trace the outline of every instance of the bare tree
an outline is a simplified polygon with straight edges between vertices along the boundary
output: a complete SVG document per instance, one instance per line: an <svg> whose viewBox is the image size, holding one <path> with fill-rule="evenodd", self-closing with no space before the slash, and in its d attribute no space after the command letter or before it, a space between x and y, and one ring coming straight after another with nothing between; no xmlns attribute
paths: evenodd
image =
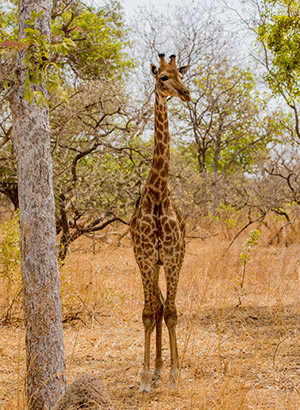
<svg viewBox="0 0 300 410"><path fill-rule="evenodd" d="M138 37L135 52L143 56L140 67L144 70L148 70L148 64L154 54L163 51L174 52L180 60L188 61L190 65L189 78L192 100L186 107L178 106L172 100L170 104L171 135L180 137L172 138L173 146L186 153L182 160L176 164L171 173L178 174L176 187L180 186L179 170L182 181L193 170L199 172L200 177L186 178L184 184L189 187L190 196L189 201L202 206L202 212L216 212L217 208L228 200L234 207L238 200L236 196L230 198L229 187L234 189L233 174L239 175L239 179L252 172L260 155L266 157L267 145L277 138L280 131L275 121L282 119L279 110L270 109L267 98L258 92L255 75L247 68L243 67L236 40L239 33L234 31L229 33L226 21L220 15L223 11L220 4L202 5L192 3L178 7L170 7L167 15L162 15L152 8L141 8L134 31ZM149 83L143 80L144 92L150 101ZM172 183L174 178L170 174Z"/></svg>
<svg viewBox="0 0 300 410"><path fill-rule="evenodd" d="M136 115L128 112L125 94L120 89L120 85L104 81L92 81L75 89L68 106L59 104L52 109L52 133L53 145L55 194L57 207L56 216L57 233L61 233L59 259L64 260L69 245L81 235L101 230L114 221L126 222L127 205L135 205L134 187L138 179L133 157L135 149L130 144L130 140L141 127L136 125L137 120Z"/></svg>
<svg viewBox="0 0 300 410"><path fill-rule="evenodd" d="M18 51L16 65L14 91L11 95L11 108L13 120L13 138L17 164L18 187L20 214L22 274L24 297L24 309L26 332L27 392L28 398L28 406L30 410L41 410L48 409L54 404L65 389L65 364L62 325L60 291L60 282L58 269L54 212L54 201L52 177L52 164L50 148L50 138L49 111L47 106L38 105L24 100L25 67L23 62L27 49ZM50 37L51 0L19 0L19 37L24 38L26 26L25 21L32 17L32 13L43 11L42 15L36 20L36 27L42 35ZM35 86L42 93L46 95L45 89L41 86Z"/></svg>

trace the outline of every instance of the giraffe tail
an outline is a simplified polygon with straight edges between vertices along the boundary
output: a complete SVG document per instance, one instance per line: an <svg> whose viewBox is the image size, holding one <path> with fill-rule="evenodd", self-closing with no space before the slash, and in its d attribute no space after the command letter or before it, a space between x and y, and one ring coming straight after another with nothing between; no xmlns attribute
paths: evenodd
<svg viewBox="0 0 300 410"><path fill-rule="evenodd" d="M155 274L154 283L156 300L158 305L159 306L164 305L164 298L162 293L159 287L159 278L160 266L163 265L159 263L156 265Z"/></svg>
<svg viewBox="0 0 300 410"><path fill-rule="evenodd" d="M165 302L163 295L159 287L159 285L157 290L158 292L158 298L160 302L161 305L164 306L164 302Z"/></svg>

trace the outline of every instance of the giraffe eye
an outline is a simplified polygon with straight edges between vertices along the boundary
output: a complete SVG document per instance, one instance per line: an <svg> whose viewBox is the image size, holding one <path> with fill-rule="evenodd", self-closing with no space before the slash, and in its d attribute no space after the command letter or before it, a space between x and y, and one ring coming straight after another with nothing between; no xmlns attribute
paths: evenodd
<svg viewBox="0 0 300 410"><path fill-rule="evenodd" d="M164 75L166 76L163 76L159 79L162 81L167 81L168 80L168 76Z"/></svg>

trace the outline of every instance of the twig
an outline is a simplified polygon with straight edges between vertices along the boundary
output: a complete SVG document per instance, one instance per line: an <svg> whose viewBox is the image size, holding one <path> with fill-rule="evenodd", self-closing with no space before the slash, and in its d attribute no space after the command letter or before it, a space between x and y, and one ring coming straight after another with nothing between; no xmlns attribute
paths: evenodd
<svg viewBox="0 0 300 410"><path fill-rule="evenodd" d="M95 313L91 310L90 310L85 302L81 297L78 292L72 289L71 287L67 286L66 286L80 301L81 302L83 307L85 308L87 312L90 316L91 317L93 317L96 322L100 325L102 325L100 321L97 318ZM78 316L80 317L75 318L75 319L80 320L86 325L87 324L83 321L82 317ZM76 316L76 313L79 314L84 312L78 312L78 310L75 314ZM73 319L74 320L74 316Z"/></svg>
<svg viewBox="0 0 300 410"><path fill-rule="evenodd" d="M119 236L118 241L118 247L121 246L121 241L130 231L130 229L127 229L124 233Z"/></svg>
<svg viewBox="0 0 300 410"><path fill-rule="evenodd" d="M274 352L273 357L273 369L275 366L276 355L280 345L286 340L290 337L288 336L285 337L285 338L278 342L278 343Z"/></svg>
<svg viewBox="0 0 300 410"><path fill-rule="evenodd" d="M12 131L12 125L6 133L3 140L0 144L0 148L1 150L3 146L9 141Z"/></svg>
<svg viewBox="0 0 300 410"><path fill-rule="evenodd" d="M218 233L216 234L209 235L203 236L195 236L187 235L184 237L191 239L196 239L198 238L203 240L209 238L214 237L219 235Z"/></svg>

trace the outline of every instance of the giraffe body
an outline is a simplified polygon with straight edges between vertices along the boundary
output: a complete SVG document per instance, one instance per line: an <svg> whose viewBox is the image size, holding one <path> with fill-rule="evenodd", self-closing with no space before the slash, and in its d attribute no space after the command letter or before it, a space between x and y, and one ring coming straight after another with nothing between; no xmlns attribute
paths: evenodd
<svg viewBox="0 0 300 410"><path fill-rule="evenodd" d="M169 332L171 359L170 381L172 389L176 386L178 367L178 357L176 337L177 312L175 302L180 270L183 262L185 249L185 225L182 215L172 202L168 185L169 164L170 156L170 140L168 123L166 98L171 95L179 97L184 101L190 101L190 95L182 80L181 70L185 71L187 67L177 68L175 62L175 56L171 56L171 60L169 64L164 60L164 55L160 55L161 61L159 69L152 65L152 72L156 79L155 94L155 135L154 152L152 166L136 210L131 219L130 226L135 257L141 273L144 292L143 322L145 331L144 365L141 374L141 381L140 390L149 392L152 375L150 371L150 342L152 330L156 327L156 347L155 374L159 376L163 365L162 356L162 322L164 318ZM165 302L158 285L160 268L163 264L166 282L166 297Z"/></svg>

